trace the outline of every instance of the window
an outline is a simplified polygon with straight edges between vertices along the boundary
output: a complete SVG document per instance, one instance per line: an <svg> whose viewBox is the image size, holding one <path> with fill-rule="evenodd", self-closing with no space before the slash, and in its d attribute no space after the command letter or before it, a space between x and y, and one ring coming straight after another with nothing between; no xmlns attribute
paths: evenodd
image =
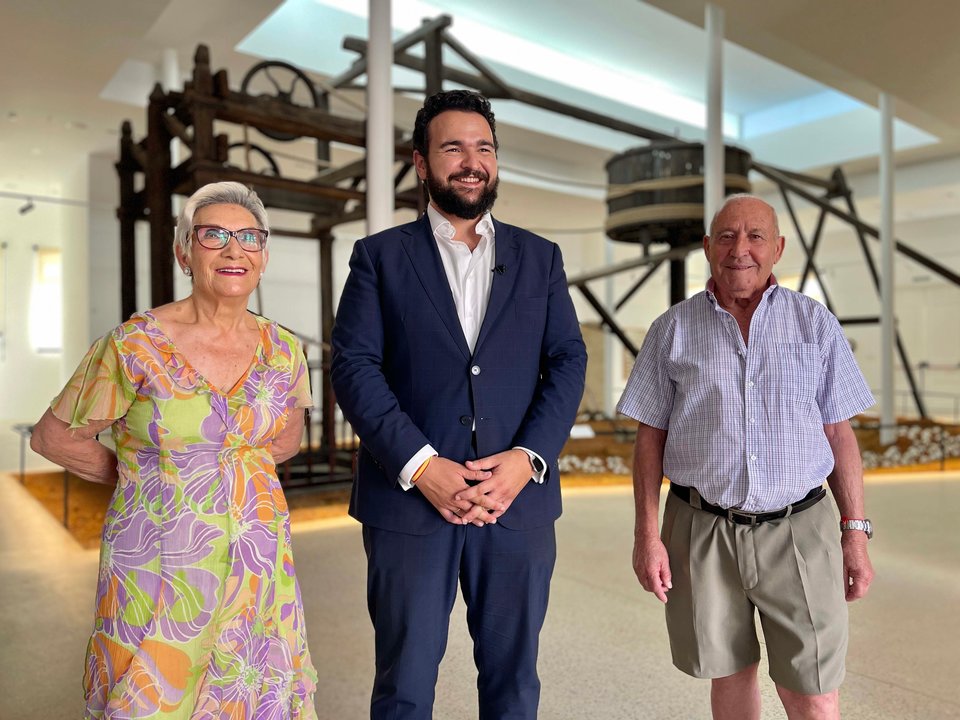
<svg viewBox="0 0 960 720"><path fill-rule="evenodd" d="M31 346L36 353L53 354L60 353L62 349L63 325L62 280L62 254L60 249L34 246L34 260L33 281L31 287L29 317L29 334Z"/></svg>
<svg viewBox="0 0 960 720"><path fill-rule="evenodd" d="M0 242L0 362L6 361L6 345L8 340L7 329L7 295L8 291L7 262L8 243L5 241Z"/></svg>

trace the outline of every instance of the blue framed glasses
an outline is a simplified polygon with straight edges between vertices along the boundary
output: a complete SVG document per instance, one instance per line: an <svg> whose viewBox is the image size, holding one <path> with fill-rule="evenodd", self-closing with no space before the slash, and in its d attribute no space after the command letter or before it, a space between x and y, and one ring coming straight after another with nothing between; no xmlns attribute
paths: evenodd
<svg viewBox="0 0 960 720"><path fill-rule="evenodd" d="M269 232L259 228L245 228L233 231L214 225L197 225L192 228L197 240L202 247L213 250L223 249L229 242L231 237L235 237L243 251L260 252L265 246Z"/></svg>

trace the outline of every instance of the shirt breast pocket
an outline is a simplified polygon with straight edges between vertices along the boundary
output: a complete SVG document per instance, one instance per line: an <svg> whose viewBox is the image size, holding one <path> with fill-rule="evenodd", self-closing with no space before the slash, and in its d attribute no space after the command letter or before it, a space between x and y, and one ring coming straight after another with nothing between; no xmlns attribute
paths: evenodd
<svg viewBox="0 0 960 720"><path fill-rule="evenodd" d="M808 405L815 402L820 370L819 349L815 343L777 343L773 349L770 382L778 389L783 401L798 405Z"/></svg>

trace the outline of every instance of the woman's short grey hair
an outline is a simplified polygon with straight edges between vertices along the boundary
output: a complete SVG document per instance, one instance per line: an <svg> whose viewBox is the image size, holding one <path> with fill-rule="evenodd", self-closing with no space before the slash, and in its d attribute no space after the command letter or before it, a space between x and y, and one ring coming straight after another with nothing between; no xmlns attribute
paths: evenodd
<svg viewBox="0 0 960 720"><path fill-rule="evenodd" d="M179 249L184 257L190 258L192 231L196 212L202 208L214 205L228 204L241 206L252 214L259 228L269 231L267 215L264 205L254 190L238 182L224 181L205 185L188 198L177 218L174 237L174 250Z"/></svg>

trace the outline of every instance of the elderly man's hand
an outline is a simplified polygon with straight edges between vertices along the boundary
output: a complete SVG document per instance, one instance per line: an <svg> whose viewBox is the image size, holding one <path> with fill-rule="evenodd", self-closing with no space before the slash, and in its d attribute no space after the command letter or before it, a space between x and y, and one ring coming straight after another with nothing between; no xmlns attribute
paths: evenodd
<svg viewBox="0 0 960 720"><path fill-rule="evenodd" d="M658 536L636 534L633 555L633 564L636 575L644 590L653 593L661 602L666 603L667 599L666 593L672 588L672 578L666 548Z"/></svg>
<svg viewBox="0 0 960 720"><path fill-rule="evenodd" d="M841 542L843 557L843 575L846 592L846 601L853 601L863 597L867 592L874 576L874 572L867 550L868 539L865 533L858 531L844 531L841 536Z"/></svg>

